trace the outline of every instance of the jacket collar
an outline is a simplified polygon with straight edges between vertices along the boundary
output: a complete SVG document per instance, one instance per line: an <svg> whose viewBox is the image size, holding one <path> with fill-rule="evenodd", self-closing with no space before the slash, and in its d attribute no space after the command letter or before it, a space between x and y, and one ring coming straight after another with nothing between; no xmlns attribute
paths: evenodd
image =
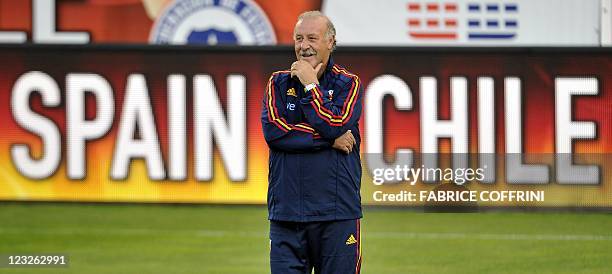
<svg viewBox="0 0 612 274"><path fill-rule="evenodd" d="M331 79L329 78L333 75L332 70L334 63L334 61L332 57L330 56L329 60L328 58L328 63L320 79L319 79L321 83L319 84L323 84L323 82L328 83L329 83Z"/></svg>

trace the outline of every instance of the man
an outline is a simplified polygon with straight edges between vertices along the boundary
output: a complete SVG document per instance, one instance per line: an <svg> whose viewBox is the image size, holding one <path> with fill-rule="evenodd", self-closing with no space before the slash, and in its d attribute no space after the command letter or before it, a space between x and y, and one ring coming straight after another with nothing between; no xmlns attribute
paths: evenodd
<svg viewBox="0 0 612 274"><path fill-rule="evenodd" d="M361 168L359 147L360 139L358 123L362 107L362 86L358 77L333 62L330 56L335 46L335 29L331 21L319 11L310 11L299 15L294 31L296 61L290 66L290 70L274 72L267 85L263 101L262 124L264 135L270 149L269 170L268 205L270 224L270 264L272 274L311 273L312 269L318 274L330 274L359 273L361 264L361 249L360 220L362 216L360 192Z"/></svg>

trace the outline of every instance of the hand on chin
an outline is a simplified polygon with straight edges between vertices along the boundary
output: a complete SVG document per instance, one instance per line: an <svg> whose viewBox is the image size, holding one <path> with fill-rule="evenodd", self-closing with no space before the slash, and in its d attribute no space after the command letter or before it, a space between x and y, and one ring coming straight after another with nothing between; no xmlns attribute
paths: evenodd
<svg viewBox="0 0 612 274"><path fill-rule="evenodd" d="M314 56L308 56L310 57L300 57L300 61L301 60L308 62L314 69L319 62Z"/></svg>

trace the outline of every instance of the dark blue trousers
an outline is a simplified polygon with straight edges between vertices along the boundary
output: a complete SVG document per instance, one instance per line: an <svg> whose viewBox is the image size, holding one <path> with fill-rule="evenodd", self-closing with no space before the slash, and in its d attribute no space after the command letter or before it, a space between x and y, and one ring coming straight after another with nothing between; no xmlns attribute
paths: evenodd
<svg viewBox="0 0 612 274"><path fill-rule="evenodd" d="M360 219L350 220L300 223L296 222L270 221L270 262L272 274L311 274L314 268L315 274L359 274L361 266L361 244Z"/></svg>

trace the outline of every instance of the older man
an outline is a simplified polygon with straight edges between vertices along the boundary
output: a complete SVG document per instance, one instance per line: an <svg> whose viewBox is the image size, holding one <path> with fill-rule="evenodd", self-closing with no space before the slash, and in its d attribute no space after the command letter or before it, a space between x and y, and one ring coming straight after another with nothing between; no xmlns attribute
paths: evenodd
<svg viewBox="0 0 612 274"><path fill-rule="evenodd" d="M358 120L361 114L362 86L360 78L333 62L331 54L335 47L335 29L331 21L319 11L310 11L299 15L294 31L296 61L292 63L289 70L279 71L272 74L265 90L261 120L265 139L270 147L268 201L270 228L270 261L272 274L311 273L313 268L317 274L359 273L361 264L360 221L362 217L360 191L361 170L359 146L360 140Z"/></svg>

